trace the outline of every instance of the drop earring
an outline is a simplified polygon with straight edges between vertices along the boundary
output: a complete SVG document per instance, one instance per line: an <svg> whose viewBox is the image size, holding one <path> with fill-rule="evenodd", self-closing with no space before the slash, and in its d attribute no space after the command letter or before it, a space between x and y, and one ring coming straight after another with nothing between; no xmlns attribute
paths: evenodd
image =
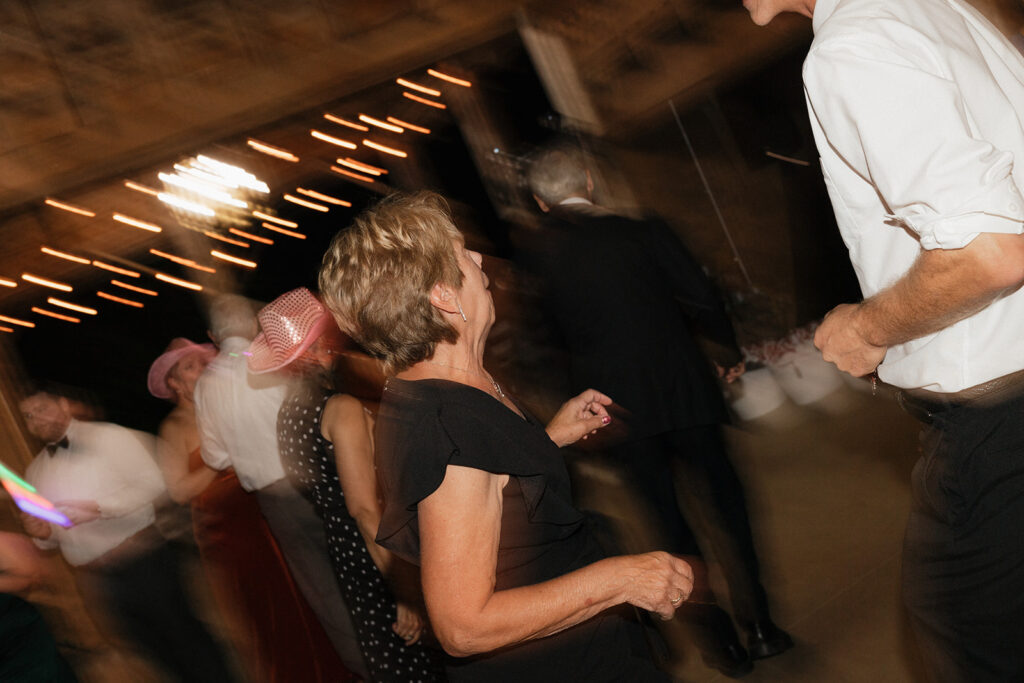
<svg viewBox="0 0 1024 683"><path fill-rule="evenodd" d="M459 312L464 322L468 322L468 321L465 315L461 306L461 303L457 301L457 304Z"/></svg>

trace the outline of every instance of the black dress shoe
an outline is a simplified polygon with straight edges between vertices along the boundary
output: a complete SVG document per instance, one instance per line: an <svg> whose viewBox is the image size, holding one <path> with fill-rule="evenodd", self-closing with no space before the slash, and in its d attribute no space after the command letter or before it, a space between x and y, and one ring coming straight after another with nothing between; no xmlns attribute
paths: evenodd
<svg viewBox="0 0 1024 683"><path fill-rule="evenodd" d="M794 643L789 635L777 626L769 619L756 622L747 628L748 636L748 644L747 649L750 659L755 660L775 656L793 647Z"/></svg>
<svg viewBox="0 0 1024 683"><path fill-rule="evenodd" d="M746 651L739 643L733 643L722 647L713 652L705 651L701 652L703 662L708 666L715 669L727 677L732 678L738 678L747 674L753 670L753 664Z"/></svg>

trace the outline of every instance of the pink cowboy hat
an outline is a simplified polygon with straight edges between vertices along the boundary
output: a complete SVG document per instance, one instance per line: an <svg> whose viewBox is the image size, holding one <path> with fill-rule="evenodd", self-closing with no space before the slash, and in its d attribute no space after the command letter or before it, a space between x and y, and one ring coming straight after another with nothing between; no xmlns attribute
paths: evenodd
<svg viewBox="0 0 1024 683"><path fill-rule="evenodd" d="M249 371L258 374L276 371L286 366L302 355L333 322L331 314L309 290L303 287L285 293L260 310L257 315L262 331L253 341L249 349L248 363Z"/></svg>
<svg viewBox="0 0 1024 683"><path fill-rule="evenodd" d="M181 359L193 353L202 353L210 357L216 356L216 348L211 344L197 344L185 338L179 337L171 341L164 352L152 363L148 373L147 384L149 392L157 398L168 399L174 398L174 393L167 384L166 380L169 372Z"/></svg>

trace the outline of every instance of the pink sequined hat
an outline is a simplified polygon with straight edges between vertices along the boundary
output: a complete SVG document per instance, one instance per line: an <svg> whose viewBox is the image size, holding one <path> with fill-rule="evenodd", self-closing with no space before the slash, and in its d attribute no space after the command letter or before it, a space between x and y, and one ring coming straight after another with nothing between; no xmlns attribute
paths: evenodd
<svg viewBox="0 0 1024 683"><path fill-rule="evenodd" d="M331 314L309 290L303 287L285 293L260 310L257 315L262 331L253 341L249 349L248 367L251 372L258 374L280 370L303 354L333 321Z"/></svg>
<svg viewBox="0 0 1024 683"><path fill-rule="evenodd" d="M167 384L166 379L169 372L181 359L193 353L202 353L209 359L216 355L216 350L212 344L197 344L185 338L180 337L172 340L166 349L151 365L147 379L147 386L150 393L157 398L168 399L174 398L174 393Z"/></svg>

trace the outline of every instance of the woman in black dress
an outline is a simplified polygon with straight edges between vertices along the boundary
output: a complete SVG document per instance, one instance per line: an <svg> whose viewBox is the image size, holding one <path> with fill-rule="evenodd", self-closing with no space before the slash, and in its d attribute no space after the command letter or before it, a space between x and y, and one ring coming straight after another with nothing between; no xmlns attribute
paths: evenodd
<svg viewBox="0 0 1024 683"><path fill-rule="evenodd" d="M386 505L377 541L421 567L423 591L433 630L449 655L447 671L452 681L570 681L667 680L637 644L636 627L612 608L628 603L670 618L692 589L692 571L685 562L661 552L603 559L580 513L572 506L567 475L559 450L607 424L609 398L590 389L565 404L546 429L503 391L483 367L483 350L495 313L479 253L468 251L441 198L431 193L390 196L338 234L329 248L320 275L321 292L342 328L383 361L389 376L377 423L377 460Z"/></svg>
<svg viewBox="0 0 1024 683"><path fill-rule="evenodd" d="M373 540L381 518L369 417L358 398L334 392L331 385L332 348L338 331L330 315L308 289L302 288L286 293L261 310L258 317L263 331L250 346L249 368L256 373L287 369L299 379L279 412L277 430L281 457L290 480L313 504L324 523L333 566L352 619L366 664L374 682L412 683L444 680L439 653L418 643L425 627L415 595L397 600L385 576L392 577L403 563Z"/></svg>

